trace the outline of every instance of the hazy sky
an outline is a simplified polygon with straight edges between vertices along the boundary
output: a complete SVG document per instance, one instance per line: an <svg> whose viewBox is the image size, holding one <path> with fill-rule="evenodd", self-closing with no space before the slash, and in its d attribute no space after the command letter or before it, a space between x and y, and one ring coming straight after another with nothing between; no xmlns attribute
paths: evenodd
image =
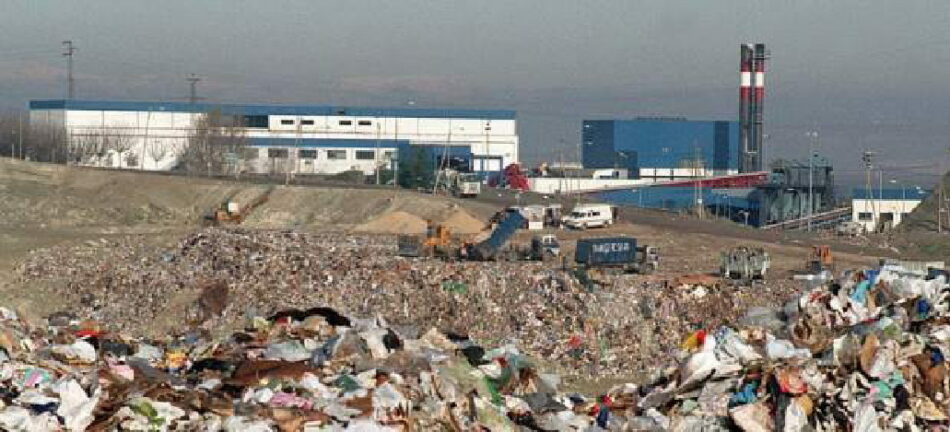
<svg viewBox="0 0 950 432"><path fill-rule="evenodd" d="M737 115L738 45L743 42L765 42L773 55L768 66L766 106L767 158L804 156L807 152L806 130L820 130L822 150L834 158L842 175L857 173L861 148L878 150L891 176L910 177L915 171L905 167L933 164L950 144L950 1L757 1L513 0L491 1L415 0L279 1L157 0L76 1L0 0L0 108L20 108L30 99L61 98L64 93L61 41L71 38L79 49L75 57L77 99L181 100L187 96L186 75L197 72L202 78L198 92L211 101L401 106L409 101L424 107L508 108L518 110L524 157L530 161L554 157L558 152L575 153L582 119L629 118L641 115L664 115L706 119L734 119Z"/></svg>

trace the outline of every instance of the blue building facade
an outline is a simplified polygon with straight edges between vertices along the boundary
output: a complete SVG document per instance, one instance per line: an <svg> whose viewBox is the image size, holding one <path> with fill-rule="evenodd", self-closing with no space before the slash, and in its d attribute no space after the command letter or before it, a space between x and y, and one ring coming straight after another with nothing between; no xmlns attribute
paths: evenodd
<svg viewBox="0 0 950 432"><path fill-rule="evenodd" d="M582 123L582 162L586 168L628 168L631 177L641 177L676 178L693 176L697 165L704 169L704 174L724 175L738 173L739 156L738 123L733 121L697 121L681 119L636 119L632 120L587 120ZM697 155L702 162L696 165Z"/></svg>

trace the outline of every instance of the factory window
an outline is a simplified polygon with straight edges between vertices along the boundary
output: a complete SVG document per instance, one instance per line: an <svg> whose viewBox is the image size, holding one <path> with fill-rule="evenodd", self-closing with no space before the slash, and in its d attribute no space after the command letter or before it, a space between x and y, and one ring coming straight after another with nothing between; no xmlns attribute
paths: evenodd
<svg viewBox="0 0 950 432"><path fill-rule="evenodd" d="M286 159L288 156L288 150L280 148L270 148L267 150L268 158L273 158Z"/></svg>
<svg viewBox="0 0 950 432"><path fill-rule="evenodd" d="M243 116L242 123L245 127L250 128L268 128L268 117L265 115L250 115L248 116Z"/></svg>
<svg viewBox="0 0 950 432"><path fill-rule="evenodd" d="M301 120L301 125L307 126L311 126L314 125L314 120L310 119L305 119Z"/></svg>
<svg viewBox="0 0 950 432"><path fill-rule="evenodd" d="M292 125L294 124L294 120L292 119L284 119L280 120L280 122L281 125Z"/></svg>
<svg viewBox="0 0 950 432"><path fill-rule="evenodd" d="M332 160L343 160L347 159L346 150L327 150L327 159Z"/></svg>
<svg viewBox="0 0 950 432"><path fill-rule="evenodd" d="M374 160L375 158L375 152L371 150L365 151L367 150L358 150L355 155L357 160Z"/></svg>
<svg viewBox="0 0 950 432"><path fill-rule="evenodd" d="M394 157L394 152L392 151L385 151L382 156L383 159L386 160L392 160Z"/></svg>
<svg viewBox="0 0 950 432"><path fill-rule="evenodd" d="M362 120L358 121L358 123L359 126L371 126L372 124L372 122L368 120Z"/></svg>
<svg viewBox="0 0 950 432"><path fill-rule="evenodd" d="M861 221L872 221L873 219L873 214L870 212L859 212L858 215L858 220Z"/></svg>
<svg viewBox="0 0 950 432"><path fill-rule="evenodd" d="M255 148L244 148L242 154L244 160L254 160L258 158L259 154L259 149Z"/></svg>
<svg viewBox="0 0 950 432"><path fill-rule="evenodd" d="M299 158L304 159L317 159L317 150L309 149L301 149L303 150L299 150L298 154Z"/></svg>
<svg viewBox="0 0 950 432"><path fill-rule="evenodd" d="M341 126L348 126L352 125L352 121L350 120L341 120L337 123Z"/></svg>

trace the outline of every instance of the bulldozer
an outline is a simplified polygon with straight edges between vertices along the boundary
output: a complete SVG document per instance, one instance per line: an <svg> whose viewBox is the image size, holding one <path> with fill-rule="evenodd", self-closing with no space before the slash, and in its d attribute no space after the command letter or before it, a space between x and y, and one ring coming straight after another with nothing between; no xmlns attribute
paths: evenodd
<svg viewBox="0 0 950 432"><path fill-rule="evenodd" d="M440 224L435 224L432 220L427 220L427 228L425 236L411 235L401 235L397 237L398 255L406 257L427 257L440 256L447 257L453 255L452 238L451 230L447 227Z"/></svg>
<svg viewBox="0 0 950 432"><path fill-rule="evenodd" d="M215 209L211 213L204 216L203 220L204 226L215 226L227 224L240 224L252 211L266 202L273 188L270 188L242 209L239 203L230 199L222 203Z"/></svg>
<svg viewBox="0 0 950 432"><path fill-rule="evenodd" d="M808 272L813 273L819 273L826 270L833 272L834 270L834 261L831 249L829 245L815 245L812 249L806 261L805 267Z"/></svg>

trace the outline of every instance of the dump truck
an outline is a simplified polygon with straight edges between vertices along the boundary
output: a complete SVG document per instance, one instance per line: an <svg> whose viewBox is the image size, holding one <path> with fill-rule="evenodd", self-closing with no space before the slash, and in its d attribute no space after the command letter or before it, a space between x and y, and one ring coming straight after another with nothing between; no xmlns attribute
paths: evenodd
<svg viewBox="0 0 950 432"><path fill-rule="evenodd" d="M724 278L740 280L745 280L764 279L767 272L770 266L770 258L768 253L762 248L756 248L744 246L740 246L721 253L720 274Z"/></svg>
<svg viewBox="0 0 950 432"><path fill-rule="evenodd" d="M525 222L525 218L517 211L507 211L498 216L498 221L488 238L478 243L463 246L460 254L464 258L486 261L496 260L503 257L501 253L506 252L506 246L517 231L522 227Z"/></svg>
<svg viewBox="0 0 950 432"><path fill-rule="evenodd" d="M633 272L643 274L648 274L658 270L659 254L658 248L651 246L638 246L636 238L626 237L611 237L609 238L593 238L579 239L577 243L574 260L577 265L586 269L593 268L620 268L627 272Z"/></svg>
<svg viewBox="0 0 950 432"><path fill-rule="evenodd" d="M834 271L834 261L830 246L826 245L815 245L806 260L805 267L806 271L815 274L825 271Z"/></svg>

